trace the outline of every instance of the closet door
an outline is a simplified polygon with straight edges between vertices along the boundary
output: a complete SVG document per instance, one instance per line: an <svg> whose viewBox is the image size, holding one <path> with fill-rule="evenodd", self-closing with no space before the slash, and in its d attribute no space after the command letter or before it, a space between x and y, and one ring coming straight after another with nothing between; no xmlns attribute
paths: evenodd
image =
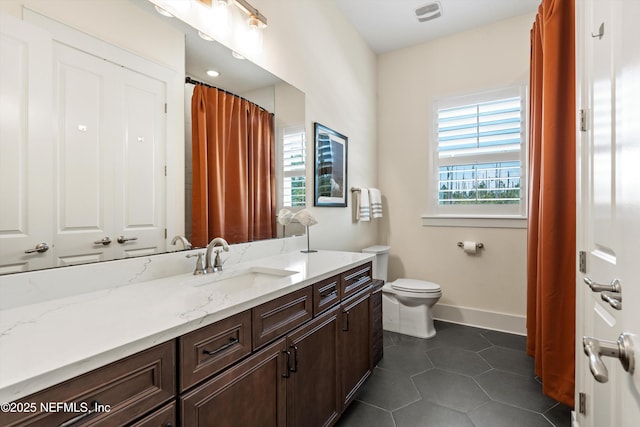
<svg viewBox="0 0 640 427"><path fill-rule="evenodd" d="M57 113L55 122L56 160L55 180L56 186L56 221L55 225L56 265L68 265L99 261L114 258L117 244L114 240L113 208L114 204L114 147L118 141L119 134L114 125L118 123L117 104L114 95L118 90L115 79L113 64L62 44L54 42L54 107Z"/></svg>
<svg viewBox="0 0 640 427"><path fill-rule="evenodd" d="M114 143L117 148L114 169L115 194L114 199L114 232L118 257L138 256L166 251L165 226L165 183L166 179L165 168L165 139L166 119L165 110L166 90L165 83L143 74L120 67L118 71L118 81L121 92L118 100L121 104L116 110L121 113L118 129L120 133ZM129 240L120 244L117 239L121 236Z"/></svg>
<svg viewBox="0 0 640 427"><path fill-rule="evenodd" d="M165 137L166 121L164 112L166 96L165 83L153 78L56 42L54 48L55 102L57 113L57 190L56 253L58 265L76 264L163 252L165 248Z"/></svg>
<svg viewBox="0 0 640 427"><path fill-rule="evenodd" d="M52 247L52 202L53 184L51 179L53 167L53 146L51 136L51 110L52 82L49 70L51 66L51 38L46 32L8 15L0 14L0 95L2 111L0 115L0 274L49 267L53 265ZM43 242L50 249L44 250Z"/></svg>

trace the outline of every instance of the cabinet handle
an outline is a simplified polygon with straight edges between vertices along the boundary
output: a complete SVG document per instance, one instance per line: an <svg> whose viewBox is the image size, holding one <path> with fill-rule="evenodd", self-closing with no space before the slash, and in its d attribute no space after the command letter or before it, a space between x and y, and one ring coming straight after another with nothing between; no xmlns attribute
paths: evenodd
<svg viewBox="0 0 640 427"><path fill-rule="evenodd" d="M284 373L281 375L285 378L289 378L290 376L290 371L289 367L291 354L288 350L282 350L283 353L287 355L285 362L285 373Z"/></svg>
<svg viewBox="0 0 640 427"><path fill-rule="evenodd" d="M343 327L342 331L349 331L350 326L349 323L349 311L343 311L343 315L346 315L346 329L344 328ZM344 322L343 323L344 325Z"/></svg>
<svg viewBox="0 0 640 427"><path fill-rule="evenodd" d="M293 345L291 345L290 348L292 348L294 352L294 368L289 370L291 371L289 372L297 372L298 366L298 350L297 346Z"/></svg>
<svg viewBox="0 0 640 427"><path fill-rule="evenodd" d="M223 351L233 346L234 345L239 343L238 339L234 337L230 337L228 343L216 349L211 351L212 350L203 349L203 353L211 356Z"/></svg>
<svg viewBox="0 0 640 427"><path fill-rule="evenodd" d="M101 405L96 399L92 403L93 406L92 409L85 413L77 416L58 425L60 426L57 427L71 427L81 422L81 421L97 412L98 407Z"/></svg>
<svg viewBox="0 0 640 427"><path fill-rule="evenodd" d="M334 287L335 288L331 291L322 293L320 295L321 298L326 298L335 295L337 295L337 289Z"/></svg>

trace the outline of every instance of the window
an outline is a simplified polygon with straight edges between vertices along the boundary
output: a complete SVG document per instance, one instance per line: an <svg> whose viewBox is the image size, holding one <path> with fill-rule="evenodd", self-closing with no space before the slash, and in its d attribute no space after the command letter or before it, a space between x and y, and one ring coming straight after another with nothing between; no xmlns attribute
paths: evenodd
<svg viewBox="0 0 640 427"><path fill-rule="evenodd" d="M434 162L430 191L431 216L480 217L524 217L526 210L526 92L523 86L480 94L439 100L434 105L434 133L432 146Z"/></svg>
<svg viewBox="0 0 640 427"><path fill-rule="evenodd" d="M304 130L290 128L283 131L283 188L282 190L284 207L302 207L306 206L306 167L305 134Z"/></svg>

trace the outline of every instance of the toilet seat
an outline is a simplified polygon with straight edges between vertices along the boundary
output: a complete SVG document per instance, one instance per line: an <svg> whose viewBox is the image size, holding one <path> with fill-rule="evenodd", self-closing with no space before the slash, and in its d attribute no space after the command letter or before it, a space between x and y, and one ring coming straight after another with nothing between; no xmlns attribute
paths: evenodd
<svg viewBox="0 0 640 427"><path fill-rule="evenodd" d="M400 278L390 284L393 289L400 291L415 293L425 294L440 293L441 291L440 285L435 283L422 280Z"/></svg>

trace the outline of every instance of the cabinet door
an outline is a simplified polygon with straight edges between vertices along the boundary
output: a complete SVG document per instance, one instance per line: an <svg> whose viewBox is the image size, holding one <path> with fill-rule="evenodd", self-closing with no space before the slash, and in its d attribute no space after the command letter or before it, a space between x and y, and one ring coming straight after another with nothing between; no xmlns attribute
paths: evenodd
<svg viewBox="0 0 640 427"><path fill-rule="evenodd" d="M306 427L318 427L333 424L339 415L341 407L339 391L339 379L338 372L339 362L338 349L339 329L338 320L339 305L287 336L287 349L290 355L288 363L289 375L287 386L287 425L291 427L295 426Z"/></svg>
<svg viewBox="0 0 640 427"><path fill-rule="evenodd" d="M224 427L274 426L285 427L286 391L286 359L284 351L285 340L281 339L207 382L181 398L181 426Z"/></svg>
<svg viewBox="0 0 640 427"><path fill-rule="evenodd" d="M370 301L370 289L367 289L341 304L341 329L340 333L341 355L341 374L342 396L344 408L350 403L359 387L370 373L371 361L371 335L370 331L371 325L369 301Z"/></svg>
<svg viewBox="0 0 640 427"><path fill-rule="evenodd" d="M52 251L24 253L45 242L52 249L52 217L51 213L53 186L51 178L53 171L53 153L51 141L52 81L50 73L45 72L51 67L51 37L44 31L11 16L0 14L0 98L3 110L0 116L0 224L0 273L9 273L49 267L53 265Z"/></svg>

